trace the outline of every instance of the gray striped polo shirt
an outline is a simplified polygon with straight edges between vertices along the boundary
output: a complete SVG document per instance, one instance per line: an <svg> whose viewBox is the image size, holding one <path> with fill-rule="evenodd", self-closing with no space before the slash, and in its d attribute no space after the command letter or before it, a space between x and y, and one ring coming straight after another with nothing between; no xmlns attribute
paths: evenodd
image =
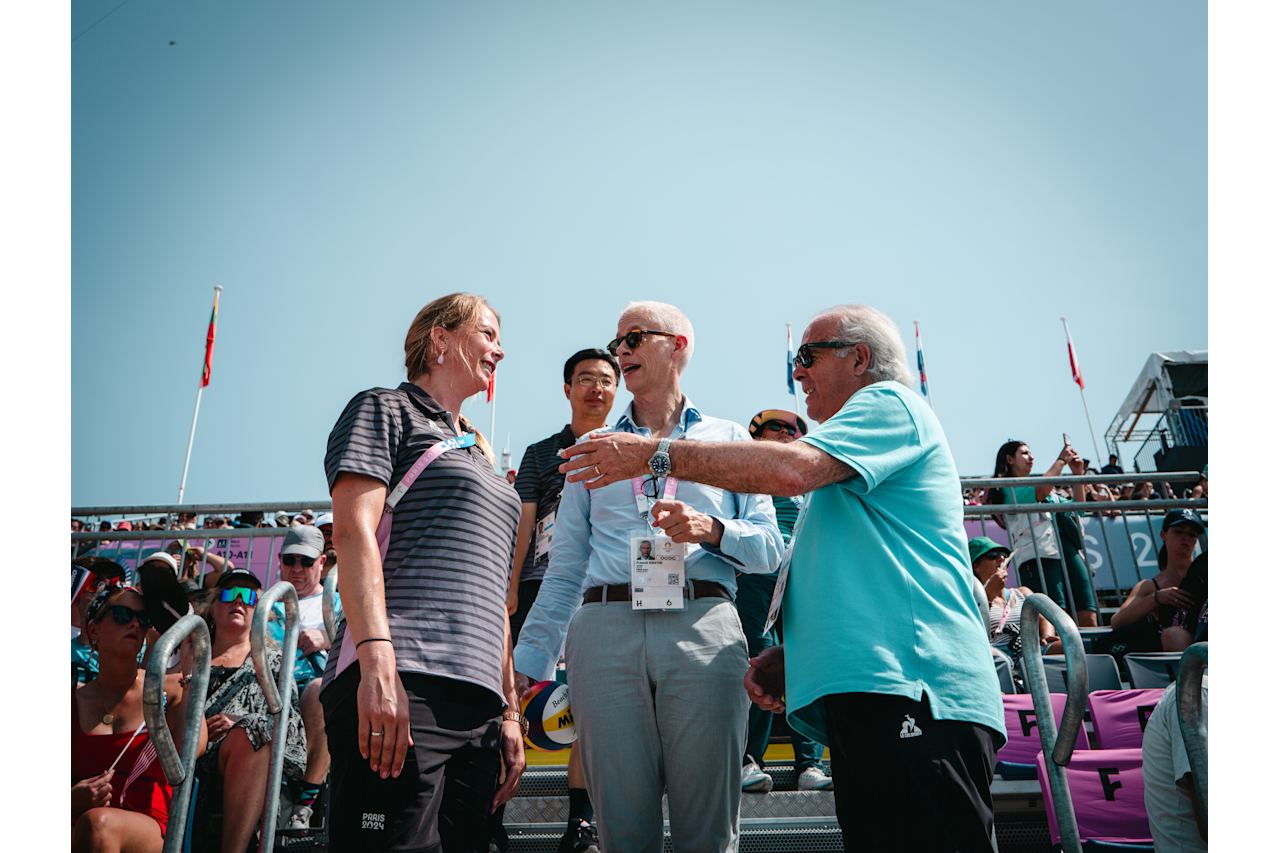
<svg viewBox="0 0 1280 853"><path fill-rule="evenodd" d="M515 490L495 471L481 451L474 447L447 451L426 468L396 506L387 555L383 568L387 614L399 669L478 684L503 697L502 682L506 588L511 565L520 504ZM376 388L358 394L348 403L329 436L324 466L331 491L341 472L370 476L394 488L427 448L454 434L452 416L420 387L406 381L396 389ZM330 655L324 678L325 687L335 677L338 654ZM346 628L343 621L334 648L341 648Z"/></svg>

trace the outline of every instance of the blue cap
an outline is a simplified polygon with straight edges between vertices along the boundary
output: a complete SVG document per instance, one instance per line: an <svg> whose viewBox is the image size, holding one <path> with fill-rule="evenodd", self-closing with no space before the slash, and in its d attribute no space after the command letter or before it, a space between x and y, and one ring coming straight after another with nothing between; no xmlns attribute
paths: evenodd
<svg viewBox="0 0 1280 853"><path fill-rule="evenodd" d="M1167 513L1162 524L1161 531L1162 533L1176 526L1188 524L1195 526L1199 533L1203 533L1206 528L1204 521L1198 513L1188 508L1174 509Z"/></svg>

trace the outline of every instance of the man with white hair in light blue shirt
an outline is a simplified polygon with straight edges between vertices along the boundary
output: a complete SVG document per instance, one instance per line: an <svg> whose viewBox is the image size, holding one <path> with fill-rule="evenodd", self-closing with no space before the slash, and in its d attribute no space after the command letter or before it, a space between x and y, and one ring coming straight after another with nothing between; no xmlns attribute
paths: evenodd
<svg viewBox="0 0 1280 853"><path fill-rule="evenodd" d="M659 439L645 475L588 492L582 483L568 484L563 492L547 571L514 653L518 689L551 677L564 643L575 723L582 735L587 785L596 810L603 849L658 853L663 847L662 795L667 793L674 850L729 851L737 850L741 763L748 704L739 686L747 666L747 646L733 602L736 572L769 573L778 567L784 546L769 497L736 493L670 478L668 449L674 441L751 441L747 429L733 422L703 415L680 391L680 377L693 352L694 332L688 318L672 305L641 301L625 307L609 349L619 360L623 379L634 398L614 429Z"/></svg>

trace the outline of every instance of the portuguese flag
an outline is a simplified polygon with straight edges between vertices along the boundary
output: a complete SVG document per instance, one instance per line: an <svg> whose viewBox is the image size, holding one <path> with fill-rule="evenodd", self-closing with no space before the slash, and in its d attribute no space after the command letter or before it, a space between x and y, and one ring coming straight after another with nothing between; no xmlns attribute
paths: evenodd
<svg viewBox="0 0 1280 853"><path fill-rule="evenodd" d="M216 287L214 301L208 327L201 383L200 388L207 387L210 381L212 361L216 331L218 308L221 287Z"/></svg>

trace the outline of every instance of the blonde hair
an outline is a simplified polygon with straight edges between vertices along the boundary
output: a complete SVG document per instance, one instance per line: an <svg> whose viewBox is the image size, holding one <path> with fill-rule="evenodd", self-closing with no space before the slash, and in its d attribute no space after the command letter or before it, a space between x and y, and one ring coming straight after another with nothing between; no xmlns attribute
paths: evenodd
<svg viewBox="0 0 1280 853"><path fill-rule="evenodd" d="M404 345L405 363L408 378L411 382L424 374L429 374L433 362L431 333L436 327L451 331L474 328L480 322L484 309L489 309L500 323L498 313L482 296L464 293L453 293L438 298L424 306L415 317L407 332Z"/></svg>
<svg viewBox="0 0 1280 853"><path fill-rule="evenodd" d="M489 442L481 432L473 426L465 416L459 415L458 422L459 427L465 432L470 432L474 433L476 440L476 447L481 450L491 464L496 464L496 456Z"/></svg>
<svg viewBox="0 0 1280 853"><path fill-rule="evenodd" d="M694 332L692 324L687 315L674 305L655 301L638 301L629 303L620 314L618 319L633 314L643 314L653 321L659 328L655 331L662 331L686 337L686 347L674 355L676 367L682 374L691 359L694 349Z"/></svg>

